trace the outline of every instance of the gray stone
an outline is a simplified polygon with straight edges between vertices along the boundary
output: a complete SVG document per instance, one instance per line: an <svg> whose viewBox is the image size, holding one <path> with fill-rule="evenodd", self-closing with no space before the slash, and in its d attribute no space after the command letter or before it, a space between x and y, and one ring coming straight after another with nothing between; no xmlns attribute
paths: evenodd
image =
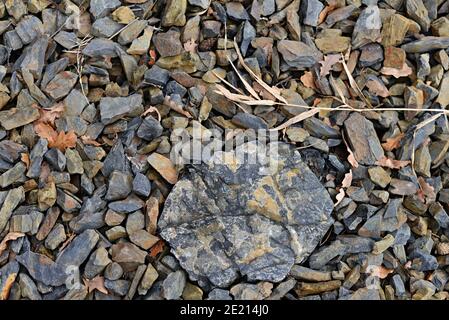
<svg viewBox="0 0 449 320"><path fill-rule="evenodd" d="M43 25L39 18L33 15L29 15L22 18L20 22L17 25L15 30L20 38L23 44L28 44L32 42L36 38L44 33Z"/></svg>
<svg viewBox="0 0 449 320"><path fill-rule="evenodd" d="M28 178L35 178L39 176L44 155L47 151L48 149L47 147L48 143L46 139L40 138L34 146L30 154L30 165L28 170L26 174Z"/></svg>
<svg viewBox="0 0 449 320"><path fill-rule="evenodd" d="M139 173L137 173L134 178L132 184L132 188L133 192L140 196L144 197L148 197L151 191L151 183L149 179L143 174Z"/></svg>
<svg viewBox="0 0 449 320"><path fill-rule="evenodd" d="M99 105L101 118L102 123L106 125L114 122L117 120L127 116L134 117L140 115L144 110L142 104L142 95L138 94L134 94L127 97L103 97L100 101Z"/></svg>
<svg viewBox="0 0 449 320"><path fill-rule="evenodd" d="M29 251L25 252L15 259L26 268L33 279L42 282L46 285L55 286L62 286L70 275L71 277L76 270L86 259L98 241L99 237L95 231L91 230L88 230L78 236L60 253L55 261L53 261L46 256Z"/></svg>
<svg viewBox="0 0 449 320"><path fill-rule="evenodd" d="M167 84L168 81L170 76L170 72L168 70L161 68L157 65L153 65L151 68L146 71L144 77L145 81L151 84L163 87Z"/></svg>
<svg viewBox="0 0 449 320"><path fill-rule="evenodd" d="M119 171L113 171L109 177L109 181L107 193L105 197L106 200L118 200L126 198L132 190L132 177L130 174Z"/></svg>
<svg viewBox="0 0 449 320"><path fill-rule="evenodd" d="M90 3L90 9L89 9L94 18L101 18L106 16L121 5L121 2L118 0L91 0Z"/></svg>
<svg viewBox="0 0 449 320"><path fill-rule="evenodd" d="M279 52L282 56L287 65L290 67L301 69L310 68L322 58L321 54L306 44L302 42L298 41L286 40L282 40L278 42L277 48Z"/></svg>
<svg viewBox="0 0 449 320"><path fill-rule="evenodd" d="M230 293L228 290L218 289L220 288L215 288L209 292L208 297L206 300L232 300L232 296L231 298Z"/></svg>
<svg viewBox="0 0 449 320"><path fill-rule="evenodd" d="M54 169L62 172L65 168L66 164L66 159L65 155L58 149L56 148L52 148L46 152L44 158L45 156L45 161L47 161L53 168Z"/></svg>
<svg viewBox="0 0 449 320"><path fill-rule="evenodd" d="M123 26L109 17L102 17L104 18L96 19L93 23L91 29L92 35L96 37L101 37L108 38L110 37L119 31Z"/></svg>
<svg viewBox="0 0 449 320"><path fill-rule="evenodd" d="M152 41L154 44L156 49L161 57L167 57L179 55L183 52L183 47L180 40L180 32L174 29L170 29L170 30L164 33L158 33L152 37Z"/></svg>
<svg viewBox="0 0 449 320"><path fill-rule="evenodd" d="M116 262L111 262L106 268L104 274L105 278L111 280L116 280L120 279L123 274L123 269L120 265L120 264Z"/></svg>
<svg viewBox="0 0 449 320"><path fill-rule="evenodd" d="M27 275L23 273L22 272L19 276L19 283L21 291L22 297L26 298L30 300L42 300L41 294L40 294L36 285L32 279Z"/></svg>
<svg viewBox="0 0 449 320"><path fill-rule="evenodd" d="M120 201L116 201L109 203L108 207L113 210L119 213L130 213L136 211L144 207L144 202L139 198L132 194L130 196L125 199Z"/></svg>
<svg viewBox="0 0 449 320"><path fill-rule="evenodd" d="M112 281L108 279L104 280L104 285L106 289L119 296L125 296L127 293L130 287L130 281L121 279Z"/></svg>
<svg viewBox="0 0 449 320"><path fill-rule="evenodd" d="M356 160L361 164L370 165L374 165L380 158L384 156L384 152L376 133L372 122L359 113L353 112L344 123L345 131Z"/></svg>
<svg viewBox="0 0 449 320"><path fill-rule="evenodd" d="M240 2L227 2L226 5L226 10L227 14L231 19L239 21L245 20L249 20L249 16L244 7Z"/></svg>
<svg viewBox="0 0 449 320"><path fill-rule="evenodd" d="M163 129L163 128L159 121L158 121L151 116L147 116L142 122L137 131L137 136L142 139L149 141L151 141L156 138L162 135Z"/></svg>
<svg viewBox="0 0 449 320"><path fill-rule="evenodd" d="M82 53L90 57L98 57L105 56L116 57L118 56L117 51L117 43L113 41L108 39L98 38L94 38L93 40L89 42L87 46L83 49Z"/></svg>
<svg viewBox="0 0 449 320"><path fill-rule="evenodd" d="M316 0L303 0L301 4L301 11L303 14L303 21L302 19L303 24L316 27L318 24L319 15L324 8L324 6L320 1Z"/></svg>
<svg viewBox="0 0 449 320"><path fill-rule="evenodd" d="M181 270L177 271L169 274L165 280L164 280L162 285L163 287L163 294L166 300L173 300L177 299L182 295L184 288L186 284L186 277L185 273Z"/></svg>
<svg viewBox="0 0 449 320"><path fill-rule="evenodd" d="M9 190L2 204L0 211L0 233L3 231L11 216L13 211L17 206L20 203L25 200L25 194L22 186L17 188Z"/></svg>
<svg viewBox="0 0 449 320"><path fill-rule="evenodd" d="M63 224L57 224L48 235L46 239L45 240L45 245L48 249L53 250L54 250L61 244L66 240L66 235Z"/></svg>
<svg viewBox="0 0 449 320"><path fill-rule="evenodd" d="M60 31L54 38L55 41L63 47L68 50L75 48L73 47L77 47L80 42L80 41L74 32L72 32Z"/></svg>
<svg viewBox="0 0 449 320"><path fill-rule="evenodd" d="M158 223L163 238L171 244L172 252L193 281L200 278L208 279L214 286L226 287L237 278L239 273L247 276L249 281L262 280L277 282L285 278L293 264L304 261L313 250L333 222L330 216L333 204L328 194L308 167L303 163L299 154L284 143L269 144L268 149L278 147L279 159L271 159L271 167L260 163L270 163L267 158L260 159L260 151L258 163L248 163L248 157L255 156L257 150L255 144L250 143L240 146L243 153L240 160L235 159L235 152L228 152L226 158L231 162L223 163L220 152L206 164L195 166L180 179L168 197ZM188 217L180 212L192 212ZM204 251L200 248L211 248Z"/></svg>
<svg viewBox="0 0 449 320"><path fill-rule="evenodd" d="M266 122L262 119L261 118L251 114L245 112L242 112L238 113L233 117L231 121L238 126L248 129L253 129L257 130L262 129L268 129L268 126Z"/></svg>

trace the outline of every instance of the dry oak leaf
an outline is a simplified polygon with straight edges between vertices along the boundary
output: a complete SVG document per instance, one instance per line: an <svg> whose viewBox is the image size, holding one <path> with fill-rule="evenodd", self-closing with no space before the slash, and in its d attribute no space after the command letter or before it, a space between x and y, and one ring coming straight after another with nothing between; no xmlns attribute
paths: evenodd
<svg viewBox="0 0 449 320"><path fill-rule="evenodd" d="M107 289L105 288L104 283L104 278L100 276L97 276L90 280L88 279L83 279L83 281L88 290L88 292L93 292L91 291L97 290L107 295L109 293Z"/></svg>
<svg viewBox="0 0 449 320"><path fill-rule="evenodd" d="M312 72L308 71L306 71L303 76L300 77L300 79L302 83L305 87L314 89L316 88L315 85L313 76Z"/></svg>
<svg viewBox="0 0 449 320"><path fill-rule="evenodd" d="M0 256L6 250L7 246L7 242L15 240L21 237L25 236L25 234L24 233L14 232L9 232L0 243Z"/></svg>
<svg viewBox="0 0 449 320"><path fill-rule="evenodd" d="M54 125L55 120L60 117L65 110L65 106L63 103L59 103L48 109L41 108L37 108L40 114L40 118L35 122L40 122L52 125Z"/></svg>
<svg viewBox="0 0 449 320"><path fill-rule="evenodd" d="M411 163L410 162L409 160L404 161L402 160L396 160L388 158L384 156L377 161L376 160L375 164L380 166L385 167L392 169L401 169Z"/></svg>
<svg viewBox="0 0 449 320"><path fill-rule="evenodd" d="M382 146L385 151L391 151L398 148L400 145L402 138L406 135L403 133L401 133L391 138L388 138L385 143L382 143Z"/></svg>
<svg viewBox="0 0 449 320"><path fill-rule="evenodd" d="M339 54L332 54L324 56L324 60L318 62L321 64L320 72L320 76L322 77L328 75L333 66L334 65L340 61L341 57Z"/></svg>
<svg viewBox="0 0 449 320"><path fill-rule="evenodd" d="M39 122L34 124L34 129L39 137L47 139L49 148L53 148L54 147L58 149L63 152L68 148L74 148L76 144L77 137L73 130L66 133L63 131L58 132L53 129L50 125L43 123Z"/></svg>

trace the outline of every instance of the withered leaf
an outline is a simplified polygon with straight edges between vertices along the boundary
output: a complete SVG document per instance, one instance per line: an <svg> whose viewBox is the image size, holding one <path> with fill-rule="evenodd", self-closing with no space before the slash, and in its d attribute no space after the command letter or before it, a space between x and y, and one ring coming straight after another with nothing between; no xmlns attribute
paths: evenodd
<svg viewBox="0 0 449 320"><path fill-rule="evenodd" d="M395 77L395 78L406 77L412 74L414 72L413 71L405 62L402 68L403 69L399 69L388 67L384 67L381 69L381 73L385 75L391 75Z"/></svg>
<svg viewBox="0 0 449 320"><path fill-rule="evenodd" d="M320 72L320 76L322 77L328 75L333 66L334 65L340 61L341 55L337 54L331 54L324 56L324 60L318 62L321 64Z"/></svg>
<svg viewBox="0 0 449 320"><path fill-rule="evenodd" d="M371 276L377 277L381 279L384 279L395 270L393 269L388 269L381 265L382 266L371 265L373 266L369 266L367 271L369 272Z"/></svg>
<svg viewBox="0 0 449 320"><path fill-rule="evenodd" d="M80 137L82 142L86 145L90 145L97 146L97 147L103 145L90 137L85 135L84 135Z"/></svg>
<svg viewBox="0 0 449 320"><path fill-rule="evenodd" d="M97 276L90 280L88 279L83 279L83 281L88 290L88 292L93 292L91 291L97 290L107 295L109 293L107 289L105 288L104 283L104 277L100 276Z"/></svg>
<svg viewBox="0 0 449 320"><path fill-rule="evenodd" d="M375 164L383 167L387 167L391 169L401 169L411 163L410 162L409 160L402 161L404 160L396 160L388 158L384 156L385 157L380 158Z"/></svg>
<svg viewBox="0 0 449 320"><path fill-rule="evenodd" d="M385 151L391 151L398 148L400 145L402 138L406 135L403 133L401 133L391 138L388 138L385 143L382 143L382 146Z"/></svg>
<svg viewBox="0 0 449 320"><path fill-rule="evenodd" d="M154 258L155 257L164 250L165 245L163 240L160 240L153 245L150 249L149 255Z"/></svg>
<svg viewBox="0 0 449 320"><path fill-rule="evenodd" d="M185 42L183 46L184 46L185 51L195 53L196 51L196 47L199 45L192 39L191 39L186 42Z"/></svg>
<svg viewBox="0 0 449 320"><path fill-rule="evenodd" d="M25 163L27 169L29 169L30 165L30 158L28 153L21 153L21 161Z"/></svg>
<svg viewBox="0 0 449 320"><path fill-rule="evenodd" d="M435 192L434 187L425 181L423 177L418 177L418 182L420 187L417 192L417 195L420 200L424 203L428 203L432 202L436 200L436 196Z"/></svg>
<svg viewBox="0 0 449 320"><path fill-rule="evenodd" d="M0 243L0 255L6 250L7 246L7 242L15 240L21 237L25 236L25 234L24 233L16 232L9 232Z"/></svg>
<svg viewBox="0 0 449 320"><path fill-rule="evenodd" d="M0 294L0 300L6 300L8 299L11 288L17 276L17 274L15 273L11 273L7 278L3 286L3 288Z"/></svg>
<svg viewBox="0 0 449 320"><path fill-rule="evenodd" d="M303 76L300 77L301 82L302 82L305 87L314 89L316 88L315 85L313 76L312 72L308 71L306 71Z"/></svg>
<svg viewBox="0 0 449 320"><path fill-rule="evenodd" d="M73 130L66 133L63 131L58 132L53 129L50 125L40 122L34 124L35 133L42 138L45 138L48 142L48 146L51 148L55 147L64 152L68 148L74 148L76 144L77 137Z"/></svg>
<svg viewBox="0 0 449 320"><path fill-rule="evenodd" d="M51 108L47 109L41 108L38 109L40 114L40 118L35 122L41 122L47 124L54 125L55 120L59 118L62 114L64 112L65 108L64 104L62 102L57 104Z"/></svg>

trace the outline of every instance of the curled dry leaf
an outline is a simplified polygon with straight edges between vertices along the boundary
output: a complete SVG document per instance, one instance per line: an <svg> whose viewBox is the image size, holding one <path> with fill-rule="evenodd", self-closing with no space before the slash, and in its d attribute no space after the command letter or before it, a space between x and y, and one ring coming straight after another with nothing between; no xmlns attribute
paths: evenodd
<svg viewBox="0 0 449 320"><path fill-rule="evenodd" d="M353 168L357 168L359 165L356 159L355 158L353 151L350 148L344 137L344 135L342 135L343 141L345 145L348 152L348 156L347 159L349 163L350 163Z"/></svg>
<svg viewBox="0 0 449 320"><path fill-rule="evenodd" d="M391 138L388 138L385 143L382 143L382 146L385 151L391 151L398 148L400 145L402 138L406 135L403 133L401 133Z"/></svg>
<svg viewBox="0 0 449 320"><path fill-rule="evenodd" d="M392 169L401 169L405 167L410 164L410 161L408 160L402 161L404 160L396 160L388 158L384 156L385 157L380 158L375 164L380 166L385 167Z"/></svg>
<svg viewBox="0 0 449 320"><path fill-rule="evenodd" d="M158 109L152 106L151 106L141 114L141 117L145 117L148 114L154 112L158 115L158 121L160 122L162 117L161 116L161 115Z"/></svg>
<svg viewBox="0 0 449 320"><path fill-rule="evenodd" d="M323 9L319 15L318 20L318 24L319 24L323 23L326 18L328 14L336 8L336 5L332 4L330 4Z"/></svg>
<svg viewBox="0 0 449 320"><path fill-rule="evenodd" d="M29 169L30 165L30 158L28 153L21 153L21 161L25 163L27 169Z"/></svg>
<svg viewBox="0 0 449 320"><path fill-rule="evenodd" d="M6 250L7 246L7 242L15 240L21 237L25 236L25 234L24 233L16 232L9 232L0 243L0 256Z"/></svg>
<svg viewBox="0 0 449 320"><path fill-rule="evenodd" d="M340 61L341 56L338 54L332 54L324 56L324 60L318 62L321 64L320 71L320 76L322 77L328 75L333 66Z"/></svg>
<svg viewBox="0 0 449 320"><path fill-rule="evenodd" d="M10 291L15 280L17 276L17 273L11 273L7 278L4 284L3 283L3 288L1 292L0 293L0 300L7 300L9 296Z"/></svg>
<svg viewBox="0 0 449 320"><path fill-rule="evenodd" d="M105 294L108 294L108 290L105 288L104 283L104 277L98 276L97 276L90 280L88 279L83 279L83 281L88 290L88 292L93 292L91 291L97 290Z"/></svg>
<svg viewBox="0 0 449 320"><path fill-rule="evenodd" d="M353 176L352 172L352 168L347 174L346 172L344 179L342 180L342 184L340 188L339 192L336 197L337 202L333 205L336 206L344 199L345 193L344 189L349 187L350 186L351 186Z"/></svg>
<svg viewBox="0 0 449 320"><path fill-rule="evenodd" d="M300 77L301 82L302 82L305 87L314 89L316 88L315 85L313 76L312 72L308 71L306 71L303 76Z"/></svg>
<svg viewBox="0 0 449 320"><path fill-rule="evenodd" d="M190 119L192 117L189 112L185 111L181 105L178 104L173 100L169 98L171 97L167 95L164 99L163 104L166 106Z"/></svg>
<svg viewBox="0 0 449 320"><path fill-rule="evenodd" d="M417 192L417 195L421 202L426 203L430 203L435 201L436 200L436 196L435 192L434 187L425 181L423 177L418 177L418 182L420 187Z"/></svg>

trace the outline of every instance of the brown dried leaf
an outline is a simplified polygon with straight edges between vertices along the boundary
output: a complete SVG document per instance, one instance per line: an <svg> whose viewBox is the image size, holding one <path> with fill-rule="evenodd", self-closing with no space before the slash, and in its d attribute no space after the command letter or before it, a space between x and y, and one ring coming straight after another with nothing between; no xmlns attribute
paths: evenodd
<svg viewBox="0 0 449 320"><path fill-rule="evenodd" d="M300 77L301 82L302 82L305 87L315 89L316 87L314 81L313 75L312 72L308 71L306 71L303 76Z"/></svg>
<svg viewBox="0 0 449 320"><path fill-rule="evenodd" d="M66 133L62 131L61 130L54 141L49 141L49 147L54 147L59 149L59 150L63 152L68 148L74 148L76 145L77 137L74 131L70 129L70 131Z"/></svg>
<svg viewBox="0 0 449 320"><path fill-rule="evenodd" d="M307 111L301 113L288 120L279 126L270 130L276 131L284 129L290 126L291 125L302 121L313 116L321 110L318 108L314 109L311 109Z"/></svg>
<svg viewBox="0 0 449 320"><path fill-rule="evenodd" d="M329 13L335 9L337 7L333 4L326 6L321 12L319 15L318 20L318 25L324 22L324 21Z"/></svg>
<svg viewBox="0 0 449 320"><path fill-rule="evenodd" d="M93 292L91 291L97 290L107 295L108 294L109 294L108 290L105 288L104 283L104 277L98 276L97 276L90 280L88 279L83 279L83 281L88 290L88 292Z"/></svg>
<svg viewBox="0 0 449 320"><path fill-rule="evenodd" d="M400 160L396 160L388 158L384 156L382 158L375 162L375 164L380 166L385 167L392 169L401 169L411 163L410 162L409 160L404 161Z"/></svg>
<svg viewBox="0 0 449 320"><path fill-rule="evenodd" d="M429 184L425 181L423 177L418 177L418 181L420 188L417 193L418 198L424 203L428 203L432 202L436 200L436 196L435 192L434 187Z"/></svg>
<svg viewBox="0 0 449 320"><path fill-rule="evenodd" d="M145 117L148 114L153 112L157 113L158 117L158 121L160 122L162 117L161 116L161 115L158 109L152 106L151 106L141 114L141 117Z"/></svg>
<svg viewBox="0 0 449 320"><path fill-rule="evenodd" d="M164 250L165 245L163 240L160 240L153 245L150 249L149 255L154 258L160 253Z"/></svg>
<svg viewBox="0 0 449 320"><path fill-rule="evenodd" d="M5 282L3 286L3 288L0 294L0 300L6 300L8 299L11 288L17 276L17 273L13 273L9 275Z"/></svg>
<svg viewBox="0 0 449 320"><path fill-rule="evenodd" d="M26 164L26 168L29 169L30 165L30 158L28 153L21 153L21 161L25 163Z"/></svg>
<svg viewBox="0 0 449 320"><path fill-rule="evenodd" d="M16 232L11 232L7 234L0 243L0 256L6 250L7 246L7 242L15 240L21 237L25 236L25 234L24 233Z"/></svg>
<svg viewBox="0 0 449 320"><path fill-rule="evenodd" d="M369 266L368 270L367 270L370 274L372 276L377 277L381 279L384 279L395 270L386 268L383 266L378 266L372 265L374 266Z"/></svg>
<svg viewBox="0 0 449 320"><path fill-rule="evenodd" d="M344 144L345 144L346 148L348 152L348 156L347 159L349 163L350 163L353 168L357 168L359 165L356 159L355 158L353 151L350 148L344 137L344 135L342 135Z"/></svg>
<svg viewBox="0 0 449 320"><path fill-rule="evenodd" d="M45 123L47 124L54 125L55 120L61 116L65 109L65 107L63 103L59 103L49 109L39 108L40 118L36 121L39 122Z"/></svg>
<svg viewBox="0 0 449 320"><path fill-rule="evenodd" d="M352 171L352 169L349 169L351 170L347 173L345 175L344 179L342 180L342 184L341 188L346 188L350 186L351 186L353 176Z"/></svg>
<svg viewBox="0 0 449 320"><path fill-rule="evenodd" d="M402 139L405 135L404 133L401 133L391 138L388 138L385 143L382 143L382 146L385 151L391 151L398 148Z"/></svg>
<svg viewBox="0 0 449 320"><path fill-rule="evenodd" d="M80 137L82 142L84 143L82 144L88 145L98 146L96 147L103 145L90 137L85 135L84 135Z"/></svg>
<svg viewBox="0 0 449 320"><path fill-rule="evenodd" d="M193 40L195 39L191 39L184 43L184 49L188 52L196 53L196 47L199 45Z"/></svg>
<svg viewBox="0 0 449 320"><path fill-rule="evenodd" d="M340 188L339 192L336 196L336 200L337 200L335 204L334 203L334 207L335 207L343 200L345 196L345 192L343 188Z"/></svg>
<svg viewBox="0 0 449 320"><path fill-rule="evenodd" d="M328 75L333 66L334 65L340 61L341 56L338 54L331 54L324 56L324 60L318 62L321 64L320 72L320 76L322 77Z"/></svg>
<svg viewBox="0 0 449 320"><path fill-rule="evenodd" d="M385 75L391 75L395 77L395 78L406 77L412 74L413 72L413 70L406 64L408 63L404 63L402 69L398 69L389 67L383 67L380 72Z"/></svg>

